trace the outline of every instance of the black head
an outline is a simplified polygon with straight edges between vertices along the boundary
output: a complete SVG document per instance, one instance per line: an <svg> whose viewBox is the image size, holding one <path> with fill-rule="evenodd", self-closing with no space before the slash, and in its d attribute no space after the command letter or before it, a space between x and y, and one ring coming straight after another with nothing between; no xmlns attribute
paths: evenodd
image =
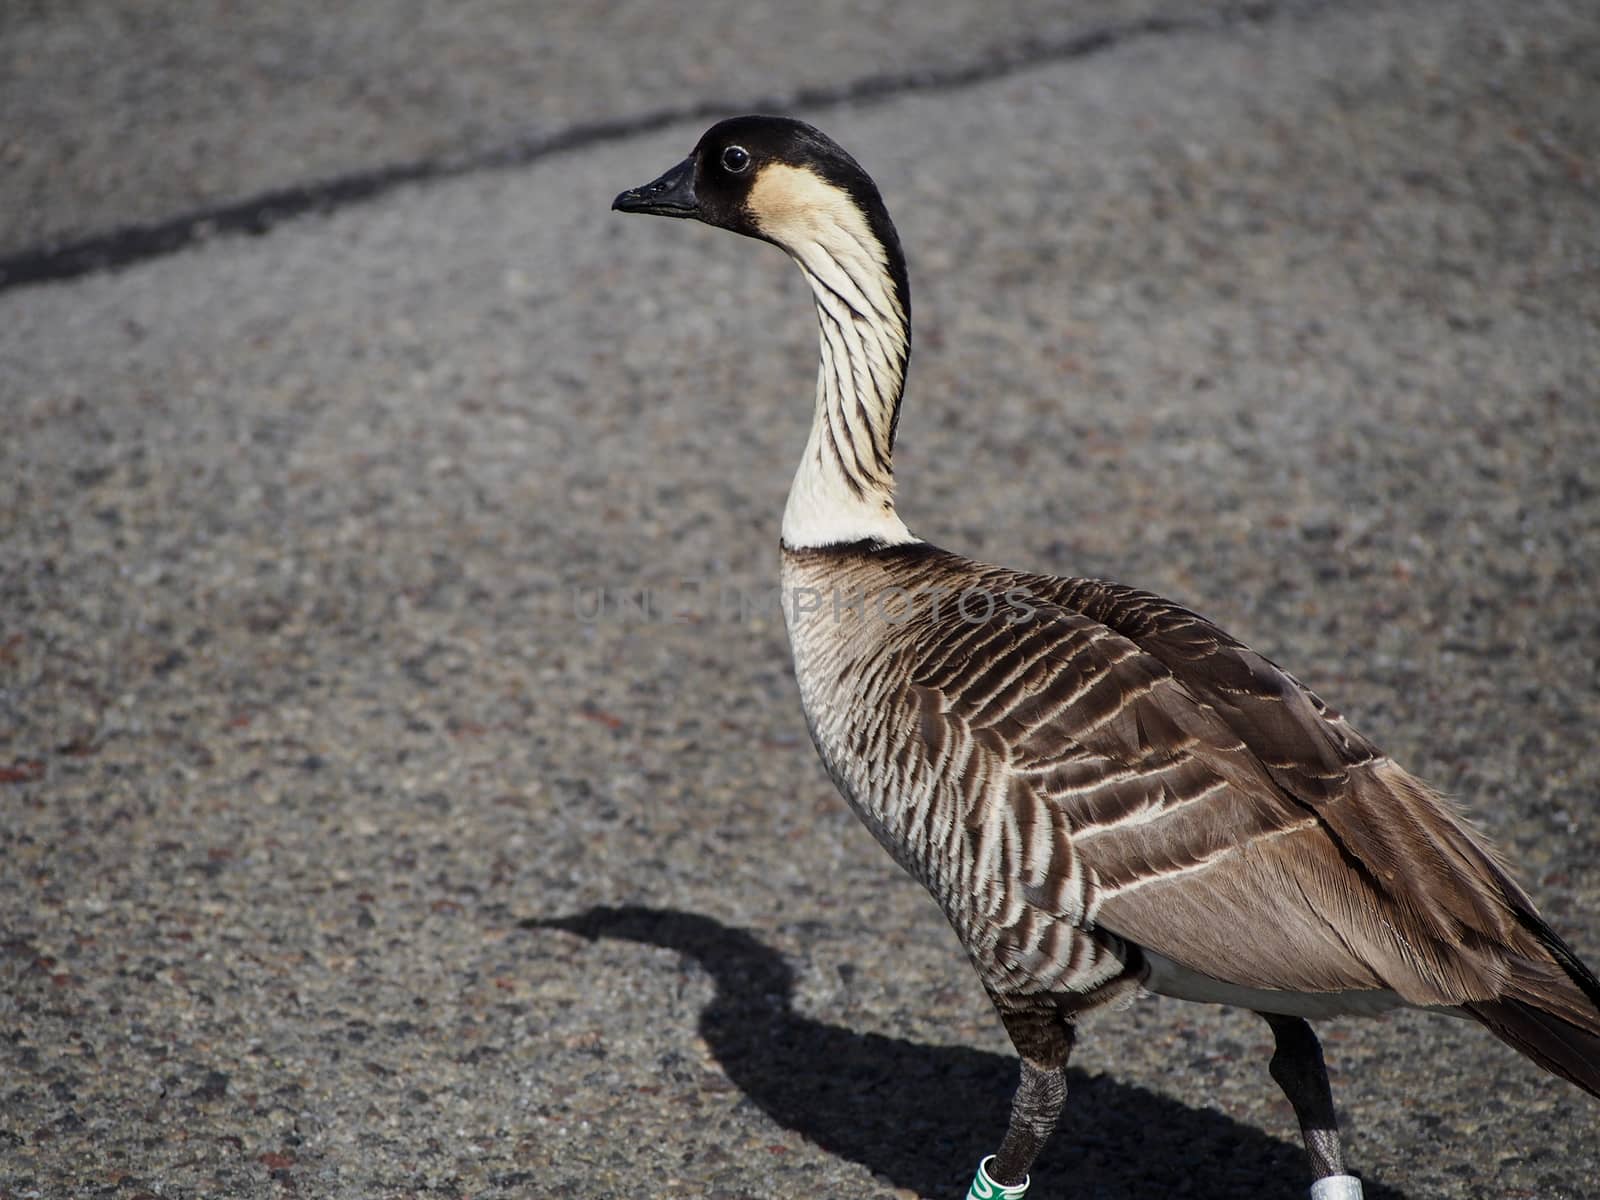
<svg viewBox="0 0 1600 1200"><path fill-rule="evenodd" d="M813 234L818 224L859 217L883 248L883 257L902 300L909 308L899 241L875 184L854 158L816 128L788 117L744 116L721 121L706 132L689 157L650 183L618 194L612 205L615 210L693 219L774 243L794 253L798 242Z"/></svg>
<svg viewBox="0 0 1600 1200"><path fill-rule="evenodd" d="M790 172L801 170L836 189L857 206L873 225L889 223L876 186L855 159L819 130L801 121L777 116L744 116L721 121L703 135L690 157L647 185L620 193L612 204L616 210L696 219L751 236L777 241L774 228L785 216L776 207L799 202L790 188L779 186L777 180L795 178Z"/></svg>

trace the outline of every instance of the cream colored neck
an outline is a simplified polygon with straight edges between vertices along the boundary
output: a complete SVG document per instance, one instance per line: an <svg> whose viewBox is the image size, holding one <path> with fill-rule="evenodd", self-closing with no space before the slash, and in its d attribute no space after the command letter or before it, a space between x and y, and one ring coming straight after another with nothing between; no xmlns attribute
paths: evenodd
<svg viewBox="0 0 1600 1200"><path fill-rule="evenodd" d="M811 431L787 500L782 531L784 545L797 549L871 540L894 544L917 541L895 512L891 460L893 426L910 346L906 318L889 271L886 252L849 199L806 172L794 172L802 178L784 180L786 205L776 206L769 197L766 212L781 211L786 218L781 227L769 222L766 227L799 264L814 293L820 333L820 363Z"/></svg>

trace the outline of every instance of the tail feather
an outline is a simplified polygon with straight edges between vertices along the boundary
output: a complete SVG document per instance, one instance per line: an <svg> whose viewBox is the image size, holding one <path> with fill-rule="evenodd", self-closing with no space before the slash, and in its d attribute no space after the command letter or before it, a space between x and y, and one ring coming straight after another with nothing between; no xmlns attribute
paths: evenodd
<svg viewBox="0 0 1600 1200"><path fill-rule="evenodd" d="M1521 925L1539 943L1550 958L1544 962L1512 959L1513 973L1506 990L1496 999L1466 1003L1463 1007L1495 1035L1553 1073L1600 1099L1600 981L1569 947L1531 908L1519 908L1516 914Z"/></svg>
<svg viewBox="0 0 1600 1200"><path fill-rule="evenodd" d="M1522 925L1536 937L1571 981L1588 999L1593 1009L1592 1018L1595 1032L1600 1034L1600 979L1579 959L1575 953L1535 912L1518 910L1517 916Z"/></svg>
<svg viewBox="0 0 1600 1200"><path fill-rule="evenodd" d="M1498 1037L1552 1073L1569 1081L1596 1098L1600 1098L1600 1033L1587 1030L1522 1000L1501 999L1468 1003L1462 1007Z"/></svg>

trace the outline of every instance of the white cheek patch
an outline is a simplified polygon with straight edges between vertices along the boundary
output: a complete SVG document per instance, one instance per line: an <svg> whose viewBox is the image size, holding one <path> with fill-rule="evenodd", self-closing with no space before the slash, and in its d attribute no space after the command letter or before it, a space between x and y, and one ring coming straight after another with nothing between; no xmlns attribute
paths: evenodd
<svg viewBox="0 0 1600 1200"><path fill-rule="evenodd" d="M904 350L905 330L886 254L859 207L847 193L808 168L775 163L762 168L752 185L745 208L758 229L789 252L817 283L821 283L858 312L880 324L883 332Z"/></svg>
<svg viewBox="0 0 1600 1200"><path fill-rule="evenodd" d="M853 218L860 221L860 214L844 193L811 169L773 162L761 168L751 186L746 206L752 218L765 234L787 245L798 237L846 224Z"/></svg>

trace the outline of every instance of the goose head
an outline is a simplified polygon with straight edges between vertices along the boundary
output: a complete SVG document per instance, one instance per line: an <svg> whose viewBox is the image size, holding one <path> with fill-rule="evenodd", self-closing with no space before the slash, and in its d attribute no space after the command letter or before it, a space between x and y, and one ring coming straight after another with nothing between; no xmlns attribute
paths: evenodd
<svg viewBox="0 0 1600 1200"><path fill-rule="evenodd" d="M688 157L651 182L622 192L613 200L613 210L692 219L776 244L805 265L821 252L838 261L864 260L889 276L903 318L909 309L903 257L897 236L875 183L855 159L824 133L793 118L754 115L731 118L709 128Z"/></svg>
<svg viewBox="0 0 1600 1200"><path fill-rule="evenodd" d="M648 184L620 193L612 204L617 210L693 219L778 245L798 264L814 295L820 335L819 371L811 434L785 508L782 538L791 549L870 541L892 545L915 540L894 510L891 459L910 348L909 286L900 243L875 184L853 157L815 128L787 117L749 116L722 121L704 134L690 156Z"/></svg>

